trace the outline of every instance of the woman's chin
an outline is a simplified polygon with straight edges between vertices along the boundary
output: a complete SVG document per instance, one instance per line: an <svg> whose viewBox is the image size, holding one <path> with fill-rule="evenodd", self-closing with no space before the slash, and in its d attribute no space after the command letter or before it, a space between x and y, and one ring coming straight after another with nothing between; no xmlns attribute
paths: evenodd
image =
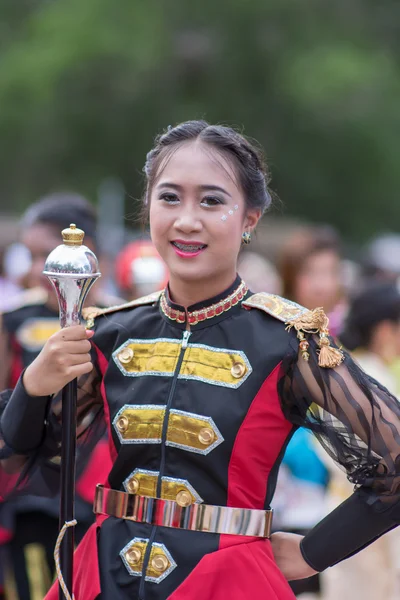
<svg viewBox="0 0 400 600"><path fill-rule="evenodd" d="M188 265L189 266L179 266L179 268L171 268L170 273L172 278L182 282L192 283L196 283L198 286L200 282L209 280L213 277L215 273L215 269L203 269L198 267L194 268Z"/></svg>

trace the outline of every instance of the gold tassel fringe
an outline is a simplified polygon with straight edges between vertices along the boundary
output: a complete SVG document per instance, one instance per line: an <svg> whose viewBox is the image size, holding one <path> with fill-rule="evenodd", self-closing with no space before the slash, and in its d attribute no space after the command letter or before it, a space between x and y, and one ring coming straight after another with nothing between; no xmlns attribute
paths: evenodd
<svg viewBox="0 0 400 600"><path fill-rule="evenodd" d="M302 331L306 333L316 333L322 330L328 330L329 320L324 311L323 308L320 307L313 310L306 311L306 312L295 319L288 322L288 328L294 327L298 331Z"/></svg>
<svg viewBox="0 0 400 600"><path fill-rule="evenodd" d="M334 368L340 365L344 359L344 355L342 351L332 347L329 338L329 320L322 307L307 311L295 319L287 323L287 329L296 328L300 342L300 349L303 359L309 360L308 343L305 339L304 333L315 334L319 334L320 338L319 344L320 346L318 361L319 366L325 368Z"/></svg>
<svg viewBox="0 0 400 600"><path fill-rule="evenodd" d="M327 332L321 332L320 337L320 346L318 362L319 366L325 368L334 368L338 366L342 363L344 359L344 355L342 351L338 349L334 348L330 346L330 341Z"/></svg>

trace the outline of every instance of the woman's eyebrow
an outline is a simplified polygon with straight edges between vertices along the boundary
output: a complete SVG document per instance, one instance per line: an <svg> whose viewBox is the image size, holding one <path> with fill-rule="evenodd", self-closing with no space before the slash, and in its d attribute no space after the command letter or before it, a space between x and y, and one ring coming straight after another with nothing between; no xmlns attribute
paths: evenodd
<svg viewBox="0 0 400 600"><path fill-rule="evenodd" d="M201 185L197 187L202 191L218 191L230 197L231 197L231 194L221 187L213 184L204 184L206 185ZM174 189L178 191L182 191L183 187L181 185L168 182L162 182L156 186L158 187L156 188L170 188Z"/></svg>

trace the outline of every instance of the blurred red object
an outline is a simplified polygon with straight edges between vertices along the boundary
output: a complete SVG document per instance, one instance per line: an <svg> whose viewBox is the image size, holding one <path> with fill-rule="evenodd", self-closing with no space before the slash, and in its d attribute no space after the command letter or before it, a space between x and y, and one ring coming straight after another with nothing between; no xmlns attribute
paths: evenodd
<svg viewBox="0 0 400 600"><path fill-rule="evenodd" d="M134 299L151 293L165 287L168 281L168 272L165 264L150 240L138 240L128 244L120 253L117 257L115 262L117 284L122 292L129 296L129 299Z"/></svg>

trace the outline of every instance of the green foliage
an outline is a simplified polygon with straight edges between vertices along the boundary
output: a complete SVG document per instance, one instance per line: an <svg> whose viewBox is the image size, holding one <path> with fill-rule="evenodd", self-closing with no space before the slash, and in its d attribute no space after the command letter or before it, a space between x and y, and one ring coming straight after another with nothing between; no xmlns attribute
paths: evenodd
<svg viewBox="0 0 400 600"><path fill-rule="evenodd" d="M333 2L326 0L252 0L204 0L200 3L127 0L0 0L0 206L19 210L45 192L58 188L75 188L94 197L100 181L110 175L122 178L130 196L139 197L142 184L141 169L154 135L168 125L193 117L236 125L265 146L273 177L273 187L285 203L285 214L334 223L345 235L361 239L378 230L395 228L400 221L400 204L397 195L400 184L399 156L400 96L400 4L393 0L337 0ZM128 199L127 212L133 211Z"/></svg>

